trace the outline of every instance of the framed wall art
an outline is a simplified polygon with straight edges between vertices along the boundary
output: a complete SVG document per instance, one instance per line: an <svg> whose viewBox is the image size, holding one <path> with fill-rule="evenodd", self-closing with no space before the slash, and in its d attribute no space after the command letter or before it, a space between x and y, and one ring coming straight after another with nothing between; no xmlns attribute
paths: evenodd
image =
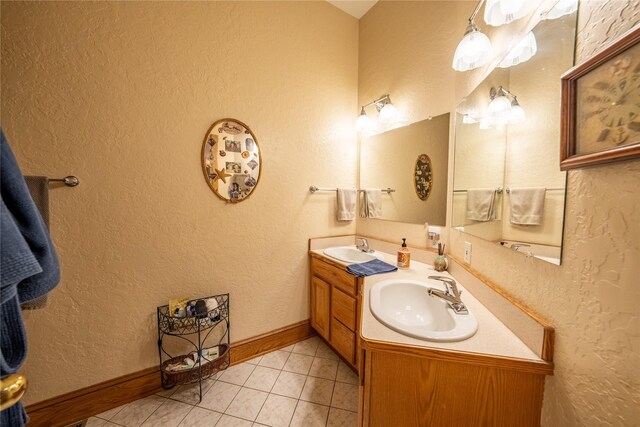
<svg viewBox="0 0 640 427"><path fill-rule="evenodd" d="M640 27L636 27L623 35L587 61L574 67L561 77L562 92L562 116L560 170L566 170L640 157Z"/></svg>

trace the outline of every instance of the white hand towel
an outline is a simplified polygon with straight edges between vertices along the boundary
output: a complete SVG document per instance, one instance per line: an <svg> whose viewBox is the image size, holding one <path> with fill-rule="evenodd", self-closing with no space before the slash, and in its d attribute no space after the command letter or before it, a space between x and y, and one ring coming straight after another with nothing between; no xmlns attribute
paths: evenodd
<svg viewBox="0 0 640 427"><path fill-rule="evenodd" d="M512 224L523 225L540 225L542 222L546 189L544 188L511 188L509 195L511 208L510 221Z"/></svg>
<svg viewBox="0 0 640 427"><path fill-rule="evenodd" d="M467 210L466 215L468 219L472 220L485 222L494 219L495 215L495 189L491 188L479 188L475 189L467 189Z"/></svg>
<svg viewBox="0 0 640 427"><path fill-rule="evenodd" d="M356 204L357 190L353 189L343 189L337 188L337 220L342 221L352 221L355 217Z"/></svg>
<svg viewBox="0 0 640 427"><path fill-rule="evenodd" d="M382 218L382 202L381 195L382 193L380 189L365 189L364 191L365 199L367 207L367 214L368 218Z"/></svg>

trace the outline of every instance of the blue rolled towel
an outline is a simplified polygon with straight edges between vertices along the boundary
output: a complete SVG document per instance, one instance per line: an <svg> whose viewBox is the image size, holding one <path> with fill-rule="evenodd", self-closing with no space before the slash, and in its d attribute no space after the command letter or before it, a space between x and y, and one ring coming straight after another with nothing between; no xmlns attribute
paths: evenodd
<svg viewBox="0 0 640 427"><path fill-rule="evenodd" d="M364 277L384 273L392 272L397 270L397 267L380 260L376 259L365 263L353 264L347 266L347 271L351 274L358 277Z"/></svg>

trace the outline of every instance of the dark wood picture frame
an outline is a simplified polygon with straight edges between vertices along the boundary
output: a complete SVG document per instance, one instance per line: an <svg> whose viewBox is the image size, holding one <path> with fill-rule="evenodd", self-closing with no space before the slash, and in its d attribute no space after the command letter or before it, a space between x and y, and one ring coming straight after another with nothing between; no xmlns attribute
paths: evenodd
<svg viewBox="0 0 640 427"><path fill-rule="evenodd" d="M560 169L565 170L578 168L640 157L640 137L631 143L621 147L607 148L597 152L587 153L580 153L577 149L577 113L578 91L578 80L634 46L640 42L640 26L631 29L591 58L567 71L561 78L561 92L562 96L561 113L561 140Z"/></svg>

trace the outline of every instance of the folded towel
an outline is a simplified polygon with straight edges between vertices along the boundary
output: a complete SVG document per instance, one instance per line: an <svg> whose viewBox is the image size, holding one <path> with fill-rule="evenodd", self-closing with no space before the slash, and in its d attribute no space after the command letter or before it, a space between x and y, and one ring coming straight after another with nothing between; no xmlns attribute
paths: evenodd
<svg viewBox="0 0 640 427"><path fill-rule="evenodd" d="M361 191L362 196L360 202L360 216L363 218L382 218L382 202L381 195L382 193L380 189L366 189Z"/></svg>
<svg viewBox="0 0 640 427"><path fill-rule="evenodd" d="M25 180L30 194L48 230L49 228L49 179L45 176L25 176ZM48 294L43 295L43 296L21 304L21 308L24 310L30 310L41 309L47 306L48 298Z"/></svg>
<svg viewBox="0 0 640 427"><path fill-rule="evenodd" d="M337 188L337 220L342 221L352 221L355 217L357 190L353 189L343 189Z"/></svg>
<svg viewBox="0 0 640 427"><path fill-rule="evenodd" d="M356 264L352 264L347 266L347 272L355 276L360 277L370 276L372 275L396 271L397 267L380 260L376 259L371 261L363 263Z"/></svg>
<svg viewBox="0 0 640 427"><path fill-rule="evenodd" d="M483 188L467 189L467 210L466 214L467 218L471 220L484 222L489 221L495 218L495 189Z"/></svg>
<svg viewBox="0 0 640 427"><path fill-rule="evenodd" d="M544 188L511 188L509 196L511 208L510 221L512 224L523 225L540 225L542 222L546 189Z"/></svg>

